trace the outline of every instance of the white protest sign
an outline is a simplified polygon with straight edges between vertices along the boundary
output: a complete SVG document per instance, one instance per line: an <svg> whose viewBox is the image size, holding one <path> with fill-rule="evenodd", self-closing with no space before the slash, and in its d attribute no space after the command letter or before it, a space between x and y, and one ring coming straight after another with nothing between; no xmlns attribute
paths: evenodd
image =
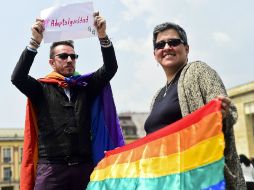
<svg viewBox="0 0 254 190"><path fill-rule="evenodd" d="M45 29L44 34L44 43L66 40L71 40L75 39L88 37L92 37L97 35L96 30L94 26L94 19L93 15L94 11L92 2L86 2L82 3L69 4L53 7L48 8L41 11L41 18L44 19L44 25Z"/></svg>

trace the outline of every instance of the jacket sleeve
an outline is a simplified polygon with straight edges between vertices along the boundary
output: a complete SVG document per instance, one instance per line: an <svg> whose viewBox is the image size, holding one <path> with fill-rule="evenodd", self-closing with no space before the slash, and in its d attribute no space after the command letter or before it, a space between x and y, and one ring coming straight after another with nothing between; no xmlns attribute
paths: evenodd
<svg viewBox="0 0 254 190"><path fill-rule="evenodd" d="M33 101L33 100L38 99L40 94L41 94L41 86L39 82L35 79L32 77L28 75L36 54L36 52L31 51L26 48L22 53L15 67L11 77L11 82L24 94L30 99Z"/></svg>
<svg viewBox="0 0 254 190"><path fill-rule="evenodd" d="M220 77L215 70L210 67L206 64L200 61L198 61L187 64L183 70L179 79L178 88L178 93L179 101L183 117L191 113L199 108L203 106L219 95L228 96L224 85ZM231 104L229 113L226 118L228 124L232 126L236 122L237 118L237 114L236 107L232 104Z"/></svg>
<svg viewBox="0 0 254 190"><path fill-rule="evenodd" d="M222 80L216 71L204 63L200 63L199 66L198 71L199 69L199 76L198 78L201 91L205 101L205 103L211 102L210 101L220 95L227 97L228 97L228 95L225 87ZM233 126L236 123L238 115L237 114L237 110L235 106L231 103L229 110L229 113L223 122L227 122L227 125Z"/></svg>
<svg viewBox="0 0 254 190"><path fill-rule="evenodd" d="M118 68L117 62L113 45L109 47L101 47L101 49L103 60L103 66L96 71L91 78L88 84L89 89L91 90L90 93L96 94L107 84L108 84L115 74Z"/></svg>

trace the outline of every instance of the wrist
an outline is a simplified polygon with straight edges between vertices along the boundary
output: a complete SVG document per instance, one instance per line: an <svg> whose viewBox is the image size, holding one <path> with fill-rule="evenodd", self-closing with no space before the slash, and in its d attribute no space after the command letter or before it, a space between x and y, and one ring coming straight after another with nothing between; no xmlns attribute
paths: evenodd
<svg viewBox="0 0 254 190"><path fill-rule="evenodd" d="M40 42L37 41L33 38L32 37L29 43L29 47L33 49L38 49L40 46Z"/></svg>
<svg viewBox="0 0 254 190"><path fill-rule="evenodd" d="M101 39L99 38L103 38L107 37L107 36L106 32L102 32L104 33L98 33L98 38Z"/></svg>
<svg viewBox="0 0 254 190"><path fill-rule="evenodd" d="M34 44L30 43L29 42L28 48L29 47L32 49L38 50L37 49L40 47Z"/></svg>
<svg viewBox="0 0 254 190"><path fill-rule="evenodd" d="M34 48L30 46L27 46L27 48L29 51L36 52L37 54L37 49Z"/></svg>
<svg viewBox="0 0 254 190"><path fill-rule="evenodd" d="M111 46L112 45L111 41L108 37L107 35L103 38L99 38L100 43L101 47L102 47L106 48Z"/></svg>

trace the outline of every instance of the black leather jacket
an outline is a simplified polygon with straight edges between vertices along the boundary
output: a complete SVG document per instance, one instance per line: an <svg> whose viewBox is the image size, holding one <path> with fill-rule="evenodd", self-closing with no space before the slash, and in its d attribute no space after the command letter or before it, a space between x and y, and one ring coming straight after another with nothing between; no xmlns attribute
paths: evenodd
<svg viewBox="0 0 254 190"><path fill-rule="evenodd" d="M28 73L33 62L36 53L26 49L23 52L13 72L11 80L16 87L30 99L37 113L38 129L39 159L39 163L65 163L91 161L91 146L90 125L91 121L90 116L90 104L103 87L107 84L117 71L117 63L113 47L113 46L106 48L102 48L102 52L104 64L101 68L96 71L90 79L86 87L74 87L70 89L71 93L71 98L69 99L62 88L53 84L42 83L28 75Z"/></svg>

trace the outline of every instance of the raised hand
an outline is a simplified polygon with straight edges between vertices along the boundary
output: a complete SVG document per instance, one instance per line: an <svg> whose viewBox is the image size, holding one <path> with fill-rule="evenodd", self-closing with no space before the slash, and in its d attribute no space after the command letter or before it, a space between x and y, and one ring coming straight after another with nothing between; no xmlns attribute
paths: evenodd
<svg viewBox="0 0 254 190"><path fill-rule="evenodd" d="M31 28L32 34L31 41L30 45L32 42L32 46L34 43L35 47L37 43L39 46L43 38L43 33L44 29L43 20L38 18L37 18L35 23L34 23Z"/></svg>
<svg viewBox="0 0 254 190"><path fill-rule="evenodd" d="M105 38L107 36L106 31L106 21L103 17L99 15L99 12L95 12L94 15L94 25L97 31L99 39L100 38Z"/></svg>

